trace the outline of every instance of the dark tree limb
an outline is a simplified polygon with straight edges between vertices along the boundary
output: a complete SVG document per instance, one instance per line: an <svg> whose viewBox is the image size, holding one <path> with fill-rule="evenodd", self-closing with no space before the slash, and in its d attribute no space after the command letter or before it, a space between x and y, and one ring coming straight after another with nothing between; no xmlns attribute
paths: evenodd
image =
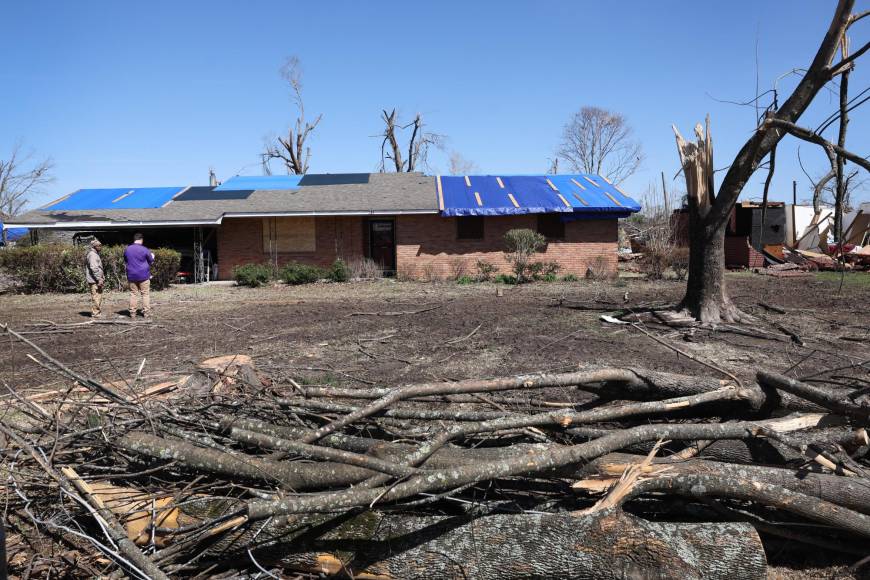
<svg viewBox="0 0 870 580"><path fill-rule="evenodd" d="M833 150L836 154L860 166L866 170L870 171L870 160L847 150L837 144L832 143L816 133L808 129L798 126L793 123L779 119L774 118L770 118L765 121L765 124L784 129L789 133L803 140L817 144L827 149Z"/></svg>
<svg viewBox="0 0 870 580"><path fill-rule="evenodd" d="M378 473L370 470L338 463L291 463L275 461L241 454L231 454L208 448L204 448L182 441L163 438L141 432L131 432L117 440L115 444L126 451L155 459L172 460L191 469L227 476L278 483L288 489L297 490L337 487L360 481Z"/></svg>
<svg viewBox="0 0 870 580"><path fill-rule="evenodd" d="M819 388L785 376L765 371L759 371L756 376L759 383L771 387L787 392L822 406L833 411L851 417L867 420L870 416L870 407L859 404L842 395L841 392L829 392Z"/></svg>
<svg viewBox="0 0 870 580"><path fill-rule="evenodd" d="M864 480L795 469L757 465L741 465L698 459L681 462L670 462L665 459L655 459L652 464L643 470L643 477L669 477L683 475L705 475L734 480L741 479L755 481L787 489L841 506L859 512L870 514L870 484ZM595 474L604 478L617 478L631 465L640 463L645 456L616 453L599 458L580 471L585 474ZM582 485L574 485L582 489Z"/></svg>
<svg viewBox="0 0 870 580"><path fill-rule="evenodd" d="M793 513L807 519L847 531L866 538L870 538L870 516L772 484L760 482L746 477L739 478L692 474L692 475L663 476L640 481L627 497L630 498L654 491L675 493L697 498L724 497L751 501Z"/></svg>

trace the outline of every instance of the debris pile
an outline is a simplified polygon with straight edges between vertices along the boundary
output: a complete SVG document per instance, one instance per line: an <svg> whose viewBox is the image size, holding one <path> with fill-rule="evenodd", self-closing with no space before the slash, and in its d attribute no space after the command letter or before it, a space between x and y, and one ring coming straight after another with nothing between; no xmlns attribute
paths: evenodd
<svg viewBox="0 0 870 580"><path fill-rule="evenodd" d="M867 369L834 369L805 382L759 370L756 382L678 375L636 368L584 368L568 373L359 388L311 385L261 376L248 356L236 355L203 361L191 375L108 385L78 374L8 327L6 337L27 343L45 369L69 378L69 389L33 394L10 392L1 422L10 573L18 575L92 577L121 573L137 578L228 577L472 578L618 578L666 575L687 578L767 578L767 553L797 544L865 558L870 538L870 465L867 461L870 406L865 380L850 375Z"/></svg>

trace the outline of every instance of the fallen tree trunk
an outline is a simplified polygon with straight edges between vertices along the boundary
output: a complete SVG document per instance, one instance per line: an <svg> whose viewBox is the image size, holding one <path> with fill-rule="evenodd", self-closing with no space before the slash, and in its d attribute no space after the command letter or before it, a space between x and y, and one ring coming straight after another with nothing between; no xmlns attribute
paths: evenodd
<svg viewBox="0 0 870 580"><path fill-rule="evenodd" d="M622 579L660 577L665 570L668 577L699 579L766 579L766 560L760 539L752 526L740 523L673 524L648 521L614 510L586 516L563 514L500 514L471 519L464 516L452 518L366 513L330 528L324 533L310 533L297 536L289 543L270 546L254 553L261 562L275 562L294 570L361 579L411 580L437 578L466 578L478 580L510 580L552 578Z"/></svg>

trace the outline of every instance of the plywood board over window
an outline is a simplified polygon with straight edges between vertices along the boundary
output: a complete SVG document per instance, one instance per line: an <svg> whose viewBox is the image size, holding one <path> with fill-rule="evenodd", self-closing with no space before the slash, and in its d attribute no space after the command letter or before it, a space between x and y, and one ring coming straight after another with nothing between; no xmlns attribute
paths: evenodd
<svg viewBox="0 0 870 580"><path fill-rule="evenodd" d="M276 218L263 218L263 253L275 252L280 253L291 253L314 252L316 248L315 217L280 217Z"/></svg>

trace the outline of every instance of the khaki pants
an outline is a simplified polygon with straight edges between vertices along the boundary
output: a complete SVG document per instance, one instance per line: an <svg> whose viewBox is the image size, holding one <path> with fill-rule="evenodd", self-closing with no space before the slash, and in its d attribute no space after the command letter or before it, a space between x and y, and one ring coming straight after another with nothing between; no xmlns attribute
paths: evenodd
<svg viewBox="0 0 870 580"><path fill-rule="evenodd" d="M129 281L130 295L130 305L129 312L131 317L135 317L138 307L139 299L141 295L141 308L144 316L149 316L151 312L150 303L150 280L138 282Z"/></svg>
<svg viewBox="0 0 870 580"><path fill-rule="evenodd" d="M103 290L102 286L95 284L89 284L89 287L92 305L92 309L91 311L92 317L97 317L101 315L102 290Z"/></svg>

